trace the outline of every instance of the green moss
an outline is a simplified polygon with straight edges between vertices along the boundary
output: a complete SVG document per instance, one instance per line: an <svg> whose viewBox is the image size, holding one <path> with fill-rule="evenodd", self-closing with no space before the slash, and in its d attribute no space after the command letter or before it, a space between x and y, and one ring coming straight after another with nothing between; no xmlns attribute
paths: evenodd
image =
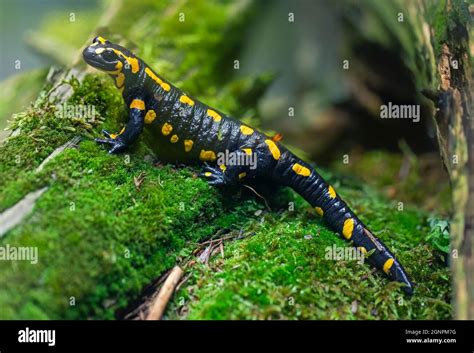
<svg viewBox="0 0 474 353"><path fill-rule="evenodd" d="M433 29L435 53L441 53L441 44L447 40L447 29L448 19L446 15L446 1L442 0L437 2L435 6L430 7L432 15L432 25Z"/></svg>
<svg viewBox="0 0 474 353"><path fill-rule="evenodd" d="M127 304L127 298L133 298L153 277L173 265L175 258L172 253L183 246L188 239L198 239L214 226L200 226L201 221L209 222L216 207L222 207L218 198L203 181L190 178L190 170L175 170L170 167L158 169L134 156L129 164L124 163L123 157L111 157L91 142L83 142L78 150L68 150L47 165L43 173L55 176L48 190L36 205L36 211L30 219L9 233L2 243L20 246L38 246L40 262L36 265L25 263L0 263L0 281L4 295L0 307L10 311L13 307L15 313L33 313L41 308L49 318L65 318L92 317L113 318L114 310ZM135 186L133 178L144 172L146 176L139 189ZM2 311L0 318L29 318L25 316ZM71 296L76 298L76 306L70 307L68 303ZM17 296L19 286L24 289L21 299ZM106 306L102 303L106 300L115 300L113 304Z"/></svg>
<svg viewBox="0 0 474 353"><path fill-rule="evenodd" d="M392 249L411 275L416 284L416 292L412 298L405 297L399 289L400 285L389 281L379 272L374 273L368 265L346 260L329 260L325 258L326 250L335 244L340 248L348 245L328 229L326 225L314 216L311 210L300 197L296 197L296 207L294 212L283 210L264 214L264 221L250 220L245 230L255 232L254 236L242 240L225 243L225 257L216 254L209 266L198 264L193 266L189 282L176 294L172 309L168 310L170 318L207 319L446 319L451 318L449 270L439 259L427 238L429 228L426 221L427 215L411 207L399 212L388 201L366 186L359 189L342 184L337 188L341 194L345 195L361 218Z"/></svg>
<svg viewBox="0 0 474 353"><path fill-rule="evenodd" d="M89 121L74 115L68 116L60 115L57 107L49 101L47 94L43 94L35 103L24 112L15 115L9 129L21 131L18 135L11 137L1 146L0 161L0 210L7 208L17 201L27 193L38 187L38 182L43 179L33 172L50 153L77 135L91 136L93 126L97 126L103 119L108 119L111 123L119 119L122 106L121 97L112 86L101 77L93 76L88 76L81 85L74 77L70 82L64 83L72 86L75 92L67 103L73 105L81 104L94 106L98 115Z"/></svg>
<svg viewBox="0 0 474 353"><path fill-rule="evenodd" d="M442 44L448 42L448 32L456 32L456 27L460 24L469 26L470 22L469 8L469 3L464 1L453 1L449 3L445 0L435 1L428 2L428 13L433 30L434 40L434 52L440 55Z"/></svg>

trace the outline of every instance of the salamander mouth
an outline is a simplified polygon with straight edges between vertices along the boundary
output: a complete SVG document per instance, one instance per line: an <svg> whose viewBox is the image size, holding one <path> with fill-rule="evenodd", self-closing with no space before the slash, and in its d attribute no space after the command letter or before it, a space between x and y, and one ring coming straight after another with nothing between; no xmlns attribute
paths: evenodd
<svg viewBox="0 0 474 353"><path fill-rule="evenodd" d="M108 70L109 67L113 67L114 65L111 63L109 63L102 61L92 59L87 61L91 66L92 66L99 69Z"/></svg>

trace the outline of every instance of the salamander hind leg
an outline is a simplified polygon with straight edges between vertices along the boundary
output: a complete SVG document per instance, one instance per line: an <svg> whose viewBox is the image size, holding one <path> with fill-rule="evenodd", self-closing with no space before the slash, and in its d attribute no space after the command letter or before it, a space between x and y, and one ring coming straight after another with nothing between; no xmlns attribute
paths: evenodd
<svg viewBox="0 0 474 353"><path fill-rule="evenodd" d="M237 183L225 173L226 166L222 165L220 167L205 165L203 172L198 175L206 179L209 185L216 186L225 186L234 185Z"/></svg>
<svg viewBox="0 0 474 353"><path fill-rule="evenodd" d="M207 180L209 185L218 186L227 186L236 185L243 180L253 176L255 171L252 168L252 163L249 157L248 151L242 150L235 151L230 159L221 161L217 161L217 165L210 166L206 165L203 172L199 175Z"/></svg>

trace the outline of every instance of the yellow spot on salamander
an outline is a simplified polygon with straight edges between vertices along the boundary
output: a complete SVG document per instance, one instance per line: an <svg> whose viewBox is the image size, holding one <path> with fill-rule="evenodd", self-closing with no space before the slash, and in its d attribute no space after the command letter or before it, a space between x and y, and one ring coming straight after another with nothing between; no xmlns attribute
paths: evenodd
<svg viewBox="0 0 474 353"><path fill-rule="evenodd" d="M150 124L155 120L156 116L156 114L154 110L148 110L145 116L144 120L145 124Z"/></svg>
<svg viewBox="0 0 474 353"><path fill-rule="evenodd" d="M302 164L295 163L292 168L292 170L297 174L306 177L308 177L311 173L310 169L307 168L301 165Z"/></svg>
<svg viewBox="0 0 474 353"><path fill-rule="evenodd" d="M220 165L219 167L222 171L222 172L226 173L225 172L227 168L225 165Z"/></svg>
<svg viewBox="0 0 474 353"><path fill-rule="evenodd" d="M216 154L212 151L201 150L199 158L203 161L213 161L217 159Z"/></svg>
<svg viewBox="0 0 474 353"><path fill-rule="evenodd" d="M247 135L251 135L254 131L253 129L247 126L243 125L242 126L241 124L240 129L242 133L242 134Z"/></svg>
<svg viewBox="0 0 474 353"><path fill-rule="evenodd" d="M186 95L182 95L180 98L180 102L192 106L195 104L194 101L187 96Z"/></svg>
<svg viewBox="0 0 474 353"><path fill-rule="evenodd" d="M365 255L368 253L366 248L364 247L358 247L358 250Z"/></svg>
<svg viewBox="0 0 474 353"><path fill-rule="evenodd" d="M132 69L132 73L137 73L139 70L139 64L138 59L134 58L133 58L128 57L127 60L130 65Z"/></svg>
<svg viewBox="0 0 474 353"><path fill-rule="evenodd" d="M394 262L394 259L393 258L389 258L388 261L387 259L383 266L383 270L387 275L389 272L389 271L391 268Z"/></svg>
<svg viewBox="0 0 474 353"><path fill-rule="evenodd" d="M336 197L336 193L334 189L331 185L329 185L328 190L329 195L331 198L335 198Z"/></svg>
<svg viewBox="0 0 474 353"><path fill-rule="evenodd" d="M250 148L246 148L242 149L247 155L252 155L252 149Z"/></svg>
<svg viewBox="0 0 474 353"><path fill-rule="evenodd" d="M351 218L349 218L344 221L343 230L342 232L344 237L349 240L352 236L353 231L354 227L354 220Z"/></svg>
<svg viewBox="0 0 474 353"><path fill-rule="evenodd" d="M184 148L186 152L188 152L192 149L193 145L193 141L188 139L186 140L184 140Z"/></svg>
<svg viewBox="0 0 474 353"><path fill-rule="evenodd" d="M139 63L137 58L131 57L126 55L119 50L113 48L112 50L119 56L122 56L127 62L130 66L132 73L137 73L139 70Z"/></svg>
<svg viewBox="0 0 474 353"><path fill-rule="evenodd" d="M207 111L207 115L213 118L215 122L219 122L222 118L221 115L220 115L216 112L214 110L208 109Z"/></svg>
<svg viewBox="0 0 474 353"><path fill-rule="evenodd" d="M320 207L315 207L315 210L318 215L322 217L323 217L324 213L323 209Z"/></svg>
<svg viewBox="0 0 474 353"><path fill-rule="evenodd" d="M165 123L162 128L162 134L166 136L167 135L168 135L172 132L173 128L171 124Z"/></svg>
<svg viewBox="0 0 474 353"><path fill-rule="evenodd" d="M134 109L144 110L145 108L145 104L143 100L138 99L134 99L131 103L130 105L130 109Z"/></svg>
<svg viewBox="0 0 474 353"><path fill-rule="evenodd" d="M170 85L158 77L152 70L147 67L145 69L145 73L151 78L158 84L160 85L162 89L166 91L170 91Z"/></svg>
<svg viewBox="0 0 474 353"><path fill-rule="evenodd" d="M243 179L246 175L246 174L247 173L243 172L238 175L239 179Z"/></svg>
<svg viewBox="0 0 474 353"><path fill-rule="evenodd" d="M171 137L170 142L172 143L176 143L179 139L179 137L175 134Z"/></svg>
<svg viewBox="0 0 474 353"><path fill-rule="evenodd" d="M118 88L119 86L119 88L123 86L125 80L125 76L124 74L120 72L120 74L119 72L116 78L116 84Z"/></svg>
<svg viewBox="0 0 474 353"><path fill-rule="evenodd" d="M105 48L99 48L95 50L96 55L97 54L100 54L106 50Z"/></svg>
<svg viewBox="0 0 474 353"><path fill-rule="evenodd" d="M117 75L122 71L123 65L121 61L118 61L115 66L116 70L110 71L104 71L110 74L111 75Z"/></svg>
<svg viewBox="0 0 474 353"><path fill-rule="evenodd" d="M97 39L101 44L105 44L106 40L106 39L100 36L98 37L97 38Z"/></svg>
<svg viewBox="0 0 474 353"><path fill-rule="evenodd" d="M213 174L210 172L206 172L203 174L207 177L209 177Z"/></svg>
<svg viewBox="0 0 474 353"><path fill-rule="evenodd" d="M270 139L268 139L264 141L268 146L271 153L274 159L277 160L279 159L281 154L279 149L275 143L275 142Z"/></svg>

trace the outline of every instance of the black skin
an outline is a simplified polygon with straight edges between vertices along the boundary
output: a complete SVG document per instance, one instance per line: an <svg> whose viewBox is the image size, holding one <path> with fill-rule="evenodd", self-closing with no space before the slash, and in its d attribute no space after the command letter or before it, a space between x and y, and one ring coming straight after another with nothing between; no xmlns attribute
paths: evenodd
<svg viewBox="0 0 474 353"><path fill-rule="evenodd" d="M83 52L84 59L90 65L98 69L109 73L116 82L117 87L122 89L123 98L129 109L129 118L123 133L115 135L103 130L105 138L95 139L98 143L108 146L111 154L121 153L137 140L146 125L151 131L152 143L174 159L188 163L205 162L204 171L200 175L206 179L210 185L225 187L250 179L267 180L278 185L289 186L302 196L314 207L321 208L324 212L324 218L330 227L339 234L343 233L345 221L352 220L353 226L349 239L355 247L364 247L368 253L366 260L378 269L383 269L385 263L387 276L392 280L403 283L403 291L410 296L413 292L413 285L402 266L384 244L372 234L338 195L330 192L330 186L313 168L271 138L212 108L189 96L193 104L180 101L185 94L152 71L143 61L124 48L98 36ZM248 149L257 157L257 169L251 169L249 165L227 165L225 171L215 163L215 158L203 158L202 151L211 151L216 154L226 151L244 155ZM156 118L149 124L145 124L145 114L151 110L156 113ZM295 173L295 165L307 169L307 174ZM222 118L218 121L208 114L210 108ZM185 140L193 141L192 149L185 151ZM131 102L142 101L144 106L130 108ZM168 135L163 133L164 128L168 123L173 129ZM125 75L122 86L118 79L120 74ZM173 135L177 136L177 141L172 140Z"/></svg>

